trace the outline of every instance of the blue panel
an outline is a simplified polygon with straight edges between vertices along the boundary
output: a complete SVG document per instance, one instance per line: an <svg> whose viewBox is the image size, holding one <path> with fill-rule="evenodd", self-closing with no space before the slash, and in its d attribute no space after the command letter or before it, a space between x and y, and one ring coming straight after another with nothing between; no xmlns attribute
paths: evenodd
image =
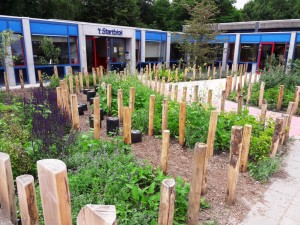
<svg viewBox="0 0 300 225"><path fill-rule="evenodd" d="M300 33L297 33L296 40L296 42L300 42Z"/></svg>
<svg viewBox="0 0 300 225"><path fill-rule="evenodd" d="M229 35L219 35L214 39L216 40L212 42L222 43L230 41L229 40Z"/></svg>
<svg viewBox="0 0 300 225"><path fill-rule="evenodd" d="M150 32L146 31L146 40L149 41L166 41L167 37L167 34L166 33L158 32Z"/></svg>
<svg viewBox="0 0 300 225"><path fill-rule="evenodd" d="M236 35L229 35L229 42L235 42L236 40Z"/></svg>
<svg viewBox="0 0 300 225"><path fill-rule="evenodd" d="M68 26L68 31L70 32L68 32L70 36L78 36L78 26L76 25L72 26Z"/></svg>
<svg viewBox="0 0 300 225"><path fill-rule="evenodd" d="M0 32L7 29L7 22L4 20L0 20Z"/></svg>
<svg viewBox="0 0 300 225"><path fill-rule="evenodd" d="M164 33L162 35L162 41L166 41L167 39L167 35L168 34Z"/></svg>
<svg viewBox="0 0 300 225"><path fill-rule="evenodd" d="M140 30L136 30L136 40L141 40L141 31Z"/></svg>
<svg viewBox="0 0 300 225"><path fill-rule="evenodd" d="M261 35L256 35L246 34L242 34L241 37L241 43L259 43L261 38Z"/></svg>
<svg viewBox="0 0 300 225"><path fill-rule="evenodd" d="M22 28L21 21L20 21L12 20L14 21L9 21L8 24L9 24L9 28L16 33L22 33Z"/></svg>
<svg viewBox="0 0 300 225"><path fill-rule="evenodd" d="M290 40L290 34L288 33L281 33L277 34L262 34L261 37L261 42L289 42Z"/></svg>
<svg viewBox="0 0 300 225"><path fill-rule="evenodd" d="M61 24L63 25L57 24L46 23L36 22L30 22L31 33L33 34L37 34L62 35L68 35L67 25Z"/></svg>

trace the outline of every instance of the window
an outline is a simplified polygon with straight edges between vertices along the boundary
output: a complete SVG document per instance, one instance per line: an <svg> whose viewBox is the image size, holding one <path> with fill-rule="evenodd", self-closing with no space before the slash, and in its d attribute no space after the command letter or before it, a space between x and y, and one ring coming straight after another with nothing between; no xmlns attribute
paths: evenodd
<svg viewBox="0 0 300 225"><path fill-rule="evenodd" d="M136 40L136 51L135 49L136 55L136 59L137 63L140 63L141 58L140 55L140 41Z"/></svg>
<svg viewBox="0 0 300 225"><path fill-rule="evenodd" d="M13 39L15 39L11 46L12 54L14 58L14 65L19 66L25 65L25 62L24 51L22 37L19 37L21 36L17 34L13 34Z"/></svg>
<svg viewBox="0 0 300 225"><path fill-rule="evenodd" d="M32 44L34 60L35 65L49 64L53 64L53 63L52 59L47 59L47 58L41 48L41 43L44 37L45 36L32 36ZM52 41L55 47L60 49L60 52L58 58L58 64L69 64L69 59L68 42L68 38L66 37L55 37L49 36L48 38Z"/></svg>
<svg viewBox="0 0 300 225"><path fill-rule="evenodd" d="M73 64L79 64L78 51L78 44L77 37L71 37L69 38L70 42L70 56L71 60L70 63Z"/></svg>
<svg viewBox="0 0 300 225"><path fill-rule="evenodd" d="M145 61L152 62L156 62L161 61L160 54L160 42L152 42L148 41L146 42L145 51Z"/></svg>
<svg viewBox="0 0 300 225"><path fill-rule="evenodd" d="M257 58L259 45L257 44L241 44L240 55L240 62L257 62Z"/></svg>
<svg viewBox="0 0 300 225"><path fill-rule="evenodd" d="M228 53L227 52L228 55L228 57L227 61L232 62L233 62L234 58L235 43L229 43L228 46L228 51L227 49Z"/></svg>
<svg viewBox="0 0 300 225"><path fill-rule="evenodd" d="M300 59L300 43L297 43L296 48L295 46L295 50L294 59Z"/></svg>
<svg viewBox="0 0 300 225"><path fill-rule="evenodd" d="M184 55L180 48L179 44L175 43L171 43L170 56L170 60L172 61L176 61L182 59L184 59Z"/></svg>
<svg viewBox="0 0 300 225"><path fill-rule="evenodd" d="M161 59L163 62L166 61L166 42L161 42Z"/></svg>
<svg viewBox="0 0 300 225"><path fill-rule="evenodd" d="M110 62L114 63L115 62L124 62L125 60L125 39L121 38L111 38L110 41Z"/></svg>

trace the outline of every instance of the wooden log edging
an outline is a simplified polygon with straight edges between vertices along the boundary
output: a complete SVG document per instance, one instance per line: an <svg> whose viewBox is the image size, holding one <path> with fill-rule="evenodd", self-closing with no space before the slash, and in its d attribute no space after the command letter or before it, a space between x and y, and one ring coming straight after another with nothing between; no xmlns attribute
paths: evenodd
<svg viewBox="0 0 300 225"><path fill-rule="evenodd" d="M161 164L161 169L166 176L167 173L168 163L168 156L170 144L170 131L168 130L163 130L162 135L162 148L160 164Z"/></svg>
<svg viewBox="0 0 300 225"><path fill-rule="evenodd" d="M279 117L281 118L276 118L276 121L273 135L272 140L271 146L270 155L271 158L275 157L277 153L280 148L280 141L282 130L283 125L284 121L283 117Z"/></svg>
<svg viewBox="0 0 300 225"><path fill-rule="evenodd" d="M182 147L184 145L185 141L185 134L186 118L186 102L181 102L180 105L179 122L179 143Z"/></svg>

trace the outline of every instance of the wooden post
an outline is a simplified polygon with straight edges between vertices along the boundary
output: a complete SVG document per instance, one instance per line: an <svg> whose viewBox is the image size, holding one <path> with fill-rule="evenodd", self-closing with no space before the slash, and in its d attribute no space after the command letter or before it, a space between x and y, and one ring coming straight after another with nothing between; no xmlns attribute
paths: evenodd
<svg viewBox="0 0 300 225"><path fill-rule="evenodd" d="M86 86L86 88L89 89L90 88L89 81L89 75L87 71L85 74Z"/></svg>
<svg viewBox="0 0 300 225"><path fill-rule="evenodd" d="M281 118L276 118L276 122L272 139L271 147L271 151L270 157L273 158L275 157L280 146L280 140L282 128L284 120L283 117L279 117Z"/></svg>
<svg viewBox="0 0 300 225"><path fill-rule="evenodd" d="M74 92L73 76L71 74L69 77L69 86L70 94L73 94Z"/></svg>
<svg viewBox="0 0 300 225"><path fill-rule="evenodd" d="M38 70L38 76L40 87L43 87L43 80L41 70Z"/></svg>
<svg viewBox="0 0 300 225"><path fill-rule="evenodd" d="M80 89L83 90L83 77L82 73L79 73L79 77Z"/></svg>
<svg viewBox="0 0 300 225"><path fill-rule="evenodd" d="M156 91L157 90L157 86L158 78L156 75L155 78L153 90Z"/></svg>
<svg viewBox="0 0 300 225"><path fill-rule="evenodd" d="M233 78L230 74L229 79L229 85L228 96L231 92L232 90L232 86Z"/></svg>
<svg viewBox="0 0 300 225"><path fill-rule="evenodd" d="M169 83L168 88L168 97L171 101L172 97L172 90L173 86L172 83Z"/></svg>
<svg viewBox="0 0 300 225"><path fill-rule="evenodd" d="M150 97L149 104L149 119L148 134L149 136L153 136L154 132L154 121L155 105L155 95L151 95Z"/></svg>
<svg viewBox="0 0 300 225"><path fill-rule="evenodd" d="M174 92L174 99L172 100L177 101L178 99L178 85L175 85Z"/></svg>
<svg viewBox="0 0 300 225"><path fill-rule="evenodd" d="M21 89L24 89L24 81L23 72L21 68L19 71L19 75L21 87Z"/></svg>
<svg viewBox="0 0 300 225"><path fill-rule="evenodd" d="M124 142L126 144L131 144L131 111L130 107L126 107L122 108L124 109L124 115L123 124L123 128L124 132L123 130Z"/></svg>
<svg viewBox="0 0 300 225"><path fill-rule="evenodd" d="M130 98L129 103L129 107L132 113L134 111L135 97L135 87L130 87L130 93L129 100Z"/></svg>
<svg viewBox="0 0 300 225"><path fill-rule="evenodd" d="M226 77L225 92L225 98L227 99L229 96L229 90L231 89L230 84L230 77L228 76Z"/></svg>
<svg viewBox="0 0 300 225"><path fill-rule="evenodd" d="M236 91L237 77L237 71L234 75L233 86L233 91Z"/></svg>
<svg viewBox="0 0 300 225"><path fill-rule="evenodd" d="M58 77L58 70L56 64L54 67L54 74L57 79Z"/></svg>
<svg viewBox="0 0 300 225"><path fill-rule="evenodd" d="M208 92L207 104L210 105L212 105L212 89L209 89Z"/></svg>
<svg viewBox="0 0 300 225"><path fill-rule="evenodd" d="M168 99L166 98L165 97L163 101L162 114L162 133L163 131L168 129Z"/></svg>
<svg viewBox="0 0 300 225"><path fill-rule="evenodd" d="M287 112L286 114L289 115L289 116L287 124L288 129L285 135L285 142L289 139L289 135L291 123L292 118L293 114L292 115L294 106L295 103L293 102L289 102L289 103L288 107Z"/></svg>
<svg viewBox="0 0 300 225"><path fill-rule="evenodd" d="M202 67L199 67L199 80L203 79L202 78Z"/></svg>
<svg viewBox="0 0 300 225"><path fill-rule="evenodd" d="M263 103L264 92L265 82L261 82L260 88L259 99L259 109Z"/></svg>
<svg viewBox="0 0 300 225"><path fill-rule="evenodd" d="M104 70L103 66L100 66L100 80L102 80L104 74Z"/></svg>
<svg viewBox="0 0 300 225"><path fill-rule="evenodd" d="M224 89L222 92L221 103L221 107L220 108L221 112L224 112L225 108L226 93L226 92Z"/></svg>
<svg viewBox="0 0 300 225"><path fill-rule="evenodd" d="M284 90L284 85L280 85L279 96L278 94L277 109L278 111L281 110L283 98Z"/></svg>
<svg viewBox="0 0 300 225"><path fill-rule="evenodd" d="M210 120L208 133L207 142L207 157L209 158L213 156L214 151L213 146L214 148L214 142L215 136L217 125L218 116L219 112L215 110L212 110L210 114Z"/></svg>
<svg viewBox="0 0 300 225"><path fill-rule="evenodd" d="M69 101L68 97L67 90L62 90L62 98L63 102L64 110L67 114L69 117L70 115L70 108Z"/></svg>
<svg viewBox="0 0 300 225"><path fill-rule="evenodd" d="M118 89L118 114L119 122L122 123L123 121L123 93L122 89Z"/></svg>
<svg viewBox="0 0 300 225"><path fill-rule="evenodd" d="M232 129L231 137L230 150L230 163L228 173L228 178L226 195L225 200L226 204L230 206L234 204L235 200L235 193L238 180L239 168L239 161L240 161L239 157L241 153L242 146L243 128L240 126L233 126Z"/></svg>
<svg viewBox="0 0 300 225"><path fill-rule="evenodd" d="M94 117L94 138L96 139L100 139L101 135L101 127L100 123L101 123L100 115L101 117L100 112L100 101L99 97L94 97L93 101L94 109L94 113L93 111Z"/></svg>
<svg viewBox="0 0 300 225"><path fill-rule="evenodd" d="M199 223L198 219L199 217L201 190L201 189L203 177L203 170L205 158L207 147L207 145L203 143L196 143L193 157L192 168L192 174L190 186L190 190L188 198L187 222L187 225L198 225Z"/></svg>
<svg viewBox="0 0 300 225"><path fill-rule="evenodd" d="M296 115L298 110L299 100L300 90L300 86L296 86L295 90L294 99L294 104L295 102L293 109L293 115Z"/></svg>
<svg viewBox="0 0 300 225"><path fill-rule="evenodd" d="M251 97L252 85L253 84L249 82L248 87L247 95L246 104L247 106L249 104Z"/></svg>
<svg viewBox="0 0 300 225"><path fill-rule="evenodd" d="M237 113L241 114L240 113L242 112L243 108L243 95L239 95L238 98L238 108Z"/></svg>
<svg viewBox="0 0 300 225"><path fill-rule="evenodd" d="M63 104L62 103L62 88L60 87L56 87L57 101L57 105L59 109L62 109Z"/></svg>
<svg viewBox="0 0 300 225"><path fill-rule="evenodd" d="M94 67L92 67L92 71L93 81L93 86L95 87L97 85L96 72Z"/></svg>
<svg viewBox="0 0 300 225"><path fill-rule="evenodd" d="M246 124L245 125L243 131L242 148L240 159L240 172L246 172L247 169L248 159L250 144L252 129L252 125Z"/></svg>
<svg viewBox="0 0 300 225"><path fill-rule="evenodd" d="M71 76L73 76L73 71L71 66L70 65L69 74Z"/></svg>
<svg viewBox="0 0 300 225"><path fill-rule="evenodd" d="M223 78L222 77L223 70L222 69L222 64L220 62L219 67L219 79Z"/></svg>
<svg viewBox="0 0 300 225"><path fill-rule="evenodd" d="M199 85L195 85L194 87L193 102L198 102L199 100L198 96L199 90Z"/></svg>
<svg viewBox="0 0 300 225"><path fill-rule="evenodd" d="M267 110L267 104L265 103L263 104L262 104L261 108L261 112L260 121L263 123L265 123Z"/></svg>
<svg viewBox="0 0 300 225"><path fill-rule="evenodd" d="M248 84L249 82L249 84L252 83L252 73L250 71L249 78Z"/></svg>
<svg viewBox="0 0 300 225"><path fill-rule="evenodd" d="M193 67L193 71L192 80L195 81L196 77L196 71L195 64Z"/></svg>
<svg viewBox="0 0 300 225"><path fill-rule="evenodd" d="M161 95L165 96L165 77L163 77L162 80L160 92Z"/></svg>
<svg viewBox="0 0 300 225"><path fill-rule="evenodd" d="M0 186L0 198L1 210L6 217L15 225L19 224L18 223L17 219L16 200L13 177L11 166L10 157L8 154L0 152L0 175L1 179Z"/></svg>
<svg viewBox="0 0 300 225"><path fill-rule="evenodd" d="M226 68L226 78L228 76L229 72L229 65L227 63Z"/></svg>
<svg viewBox="0 0 300 225"><path fill-rule="evenodd" d="M161 160L160 165L161 163L161 169L166 176L167 173L167 169L168 165L167 160L168 162L168 155L170 143L170 131L168 130L163 130L162 133L162 145Z"/></svg>
<svg viewBox="0 0 300 225"><path fill-rule="evenodd" d="M184 81L186 81L187 80L188 68L185 68L184 73Z"/></svg>
<svg viewBox="0 0 300 225"><path fill-rule="evenodd" d="M179 143L182 147L184 145L185 139L185 134L186 118L186 102L181 102L180 105L179 123Z"/></svg>
<svg viewBox="0 0 300 225"><path fill-rule="evenodd" d="M187 86L183 87L183 91L182 100L184 102L186 102L187 94L187 87L185 87Z"/></svg>
<svg viewBox="0 0 300 225"><path fill-rule="evenodd" d="M77 95L75 94L71 94L71 101L72 117L72 121L73 129L78 130L80 128L79 117L78 106Z"/></svg>
<svg viewBox="0 0 300 225"><path fill-rule="evenodd" d="M175 73L175 81L178 82L178 68L176 68Z"/></svg>
<svg viewBox="0 0 300 225"><path fill-rule="evenodd" d="M53 159L46 159L37 161L38 179L39 179L41 200L42 204L45 225L72 225L71 207L70 194L67 175L67 169L65 163L59 160Z"/></svg>
<svg viewBox="0 0 300 225"><path fill-rule="evenodd" d="M158 225L173 225L174 216L175 202L175 194L176 196L175 190L175 186L176 184L174 179L164 179L162 182L160 200L159 212L158 221Z"/></svg>
<svg viewBox="0 0 300 225"><path fill-rule="evenodd" d="M107 103L108 111L110 112L111 111L112 97L112 88L111 84L107 84Z"/></svg>
<svg viewBox="0 0 300 225"><path fill-rule="evenodd" d="M29 175L21 175L23 176L18 176L16 179L18 194L20 210L22 225L39 225L39 215L37 207L36 195L33 176Z"/></svg>
<svg viewBox="0 0 300 225"><path fill-rule="evenodd" d="M290 116L287 114L283 114L282 116L284 120L283 123L281 134L280 142L280 146L283 146L281 145L285 144L285 142L286 134L289 128L288 129L288 124Z"/></svg>
<svg viewBox="0 0 300 225"><path fill-rule="evenodd" d="M79 96L80 92L80 88L78 76L76 74L75 78L75 82L76 94L78 94Z"/></svg>
<svg viewBox="0 0 300 225"><path fill-rule="evenodd" d="M211 67L209 66L208 65L207 75L207 79L210 79L210 71Z"/></svg>
<svg viewBox="0 0 300 225"><path fill-rule="evenodd" d="M257 73L255 73L254 78L254 83L258 82L257 81Z"/></svg>
<svg viewBox="0 0 300 225"><path fill-rule="evenodd" d="M167 82L169 83L171 80L171 69L168 69L168 78Z"/></svg>
<svg viewBox="0 0 300 225"><path fill-rule="evenodd" d="M217 78L216 77L216 68L213 64L213 79Z"/></svg>
<svg viewBox="0 0 300 225"><path fill-rule="evenodd" d="M77 225L117 225L116 210L116 209L114 205L95 205L89 204L80 210L80 211L77 218Z"/></svg>

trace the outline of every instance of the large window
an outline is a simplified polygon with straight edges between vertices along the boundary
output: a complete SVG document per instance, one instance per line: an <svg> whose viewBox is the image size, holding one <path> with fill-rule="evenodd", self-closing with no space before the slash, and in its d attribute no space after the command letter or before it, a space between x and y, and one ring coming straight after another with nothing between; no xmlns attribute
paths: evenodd
<svg viewBox="0 0 300 225"><path fill-rule="evenodd" d="M77 37L71 37L69 38L70 42L70 63L73 64L79 64L78 49L78 44Z"/></svg>
<svg viewBox="0 0 300 225"><path fill-rule="evenodd" d="M49 36L48 38L52 41L55 47L60 49L60 52L58 58L58 64L70 64L69 57L68 38L69 37L55 37ZM47 59L47 58L41 47L41 43L44 37L45 36L32 36L32 42L34 61L35 65L49 64L53 64L53 62L51 59ZM78 56L77 59L78 61Z"/></svg>
<svg viewBox="0 0 300 225"><path fill-rule="evenodd" d="M300 61L300 43L297 43L295 48L294 59L299 59Z"/></svg>
<svg viewBox="0 0 300 225"><path fill-rule="evenodd" d="M166 46L165 42L158 42L146 41L145 52L145 60L149 62L158 62L165 61L166 51Z"/></svg>
<svg viewBox="0 0 300 225"><path fill-rule="evenodd" d="M229 43L228 46L228 50L227 51L228 57L227 61L229 62L233 62L234 58L235 43Z"/></svg>
<svg viewBox="0 0 300 225"><path fill-rule="evenodd" d="M184 59L184 55L182 50L180 48L179 44L175 43L171 43L170 56L170 60L172 61L176 61L182 59L182 60Z"/></svg>
<svg viewBox="0 0 300 225"><path fill-rule="evenodd" d="M14 58L14 65L19 66L24 66L25 64L24 50L23 45L22 37L19 37L21 36L17 34L13 34L13 39L15 39L11 46L12 54Z"/></svg>
<svg viewBox="0 0 300 225"><path fill-rule="evenodd" d="M115 62L124 62L125 60L125 41L127 41L123 38L111 38L110 41L110 62L114 63Z"/></svg>
<svg viewBox="0 0 300 225"><path fill-rule="evenodd" d="M257 62L257 58L259 45L257 44L241 44L240 55L240 62Z"/></svg>

